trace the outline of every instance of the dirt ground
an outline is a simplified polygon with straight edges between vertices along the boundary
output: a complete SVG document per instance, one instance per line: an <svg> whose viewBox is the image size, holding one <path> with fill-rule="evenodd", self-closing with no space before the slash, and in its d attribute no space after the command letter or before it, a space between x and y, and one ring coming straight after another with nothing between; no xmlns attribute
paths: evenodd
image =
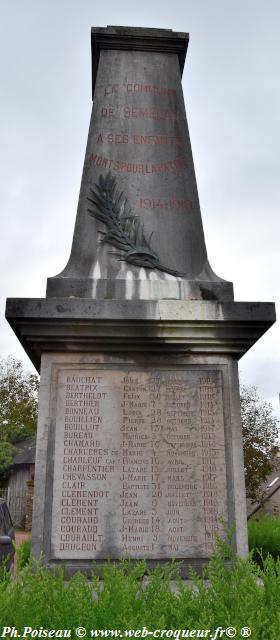
<svg viewBox="0 0 280 640"><path fill-rule="evenodd" d="M21 543L26 540L30 539L31 537L31 532L20 531L16 531L15 534L15 541L17 545Z"/></svg>

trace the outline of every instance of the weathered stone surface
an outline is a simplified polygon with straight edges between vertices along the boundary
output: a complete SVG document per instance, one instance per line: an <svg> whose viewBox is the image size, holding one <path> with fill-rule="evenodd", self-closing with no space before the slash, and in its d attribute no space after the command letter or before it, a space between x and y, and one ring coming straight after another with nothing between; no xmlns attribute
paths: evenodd
<svg viewBox="0 0 280 640"><path fill-rule="evenodd" d="M180 370L151 369L147 371L126 369L114 371L90 368L59 371L57 381L53 509L51 547L54 558L118 558L126 555L138 558L206 557L213 544L215 533L221 532L218 517L227 521L224 430L221 372L200 368Z"/></svg>
<svg viewBox="0 0 280 640"><path fill-rule="evenodd" d="M275 321L275 307L273 303L226 303L194 301L162 300L156 301L96 300L69 298L47 299L7 299L6 316L36 368L40 370L41 354L47 351L83 352L100 350L105 351L131 351L160 352L164 349L169 352L208 353L229 353L239 359Z"/></svg>
<svg viewBox="0 0 280 640"><path fill-rule="evenodd" d="M176 299L233 300L232 285L214 275L208 263L181 83L182 57L185 53L188 40L188 34L175 34L169 31L111 28L94 30L92 35L95 85L91 120L71 255L68 265L59 276L48 279L47 296L73 296L91 298L146 299L172 298ZM120 219L125 220L120 226Z"/></svg>
<svg viewBox="0 0 280 640"><path fill-rule="evenodd" d="M234 411L230 414L230 407L238 407L238 381L235 376L236 365L227 357L173 357L171 366L169 357L121 357L86 354L82 355L43 355L40 419L39 417L33 540L35 554L43 552L48 562L64 559L69 570L76 568L90 569L91 559L101 561L109 557L118 559L127 556L161 561L173 557L185 559L184 574L189 563L199 567L211 553L215 533L223 534L222 518L226 527L236 523L235 544L242 555L247 550L244 532L244 482L240 467L242 463L240 415Z"/></svg>
<svg viewBox="0 0 280 640"><path fill-rule="evenodd" d="M207 259L180 78L183 69L188 39L186 35L159 30L109 27L92 31L94 102L71 257L65 271L48 281L47 299L8 299L6 317L41 376L33 523L33 553L50 564L64 560L68 574L78 569L90 573L92 559L101 565L108 558L147 558L151 566L174 557L183 559L182 574L187 576L189 564L199 569L210 555L215 532L222 533L220 518L234 530L233 549L242 556L247 554L246 511L237 361L275 321L275 309L272 303L233 303L232 285L213 275Z"/></svg>

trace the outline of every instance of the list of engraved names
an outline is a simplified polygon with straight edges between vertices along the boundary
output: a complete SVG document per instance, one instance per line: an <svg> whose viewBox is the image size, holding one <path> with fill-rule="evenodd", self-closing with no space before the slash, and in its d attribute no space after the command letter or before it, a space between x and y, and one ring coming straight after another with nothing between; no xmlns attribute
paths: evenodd
<svg viewBox="0 0 280 640"><path fill-rule="evenodd" d="M216 534L220 532L220 518L227 520L223 405L221 372L213 369L190 369L115 370L111 369L60 370L58 375L56 415L52 524L52 554L54 558L88 559L115 558L128 556L138 558L195 557L208 557Z"/></svg>

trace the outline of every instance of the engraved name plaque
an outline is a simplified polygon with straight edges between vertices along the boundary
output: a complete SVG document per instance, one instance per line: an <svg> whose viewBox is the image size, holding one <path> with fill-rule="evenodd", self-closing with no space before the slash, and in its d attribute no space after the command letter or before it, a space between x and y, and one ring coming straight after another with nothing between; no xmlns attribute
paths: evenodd
<svg viewBox="0 0 280 640"><path fill-rule="evenodd" d="M170 368L118 370L97 368L73 369L59 369L58 376L55 437L51 553L53 559L94 559L119 558L128 556L151 559L209 557L216 534L224 529L219 517L227 522L224 424L221 371L214 369Z"/></svg>

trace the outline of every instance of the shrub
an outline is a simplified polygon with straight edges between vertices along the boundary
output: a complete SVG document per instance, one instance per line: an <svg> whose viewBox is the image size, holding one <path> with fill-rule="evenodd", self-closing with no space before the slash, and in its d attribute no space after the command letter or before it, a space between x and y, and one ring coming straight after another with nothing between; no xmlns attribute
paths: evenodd
<svg viewBox="0 0 280 640"><path fill-rule="evenodd" d="M280 555L280 518L277 516L266 516L258 520L250 520L248 524L249 549L252 551L253 559L261 565L259 566L263 566L263 562L262 558L266 558L269 554L276 560Z"/></svg>
<svg viewBox="0 0 280 640"><path fill-rule="evenodd" d="M16 548L16 563L17 571L19 571L23 569L29 563L31 554L31 539L27 539L29 540L25 540L19 544Z"/></svg>
<svg viewBox="0 0 280 640"><path fill-rule="evenodd" d="M268 556L262 570L250 560L235 559L230 568L225 565L226 550L221 545L214 552L204 576L210 583L194 575L192 587L186 585L179 577L178 563L171 563L149 572L144 562L139 562L135 565L127 561L116 565L107 562L102 581L93 575L91 582L78 572L65 586L63 566L51 571L39 564L31 570L29 565L22 570L16 579L0 582L0 616L2 625L15 627L20 635L26 625L36 629L71 629L71 637L75 637L75 628L82 625L87 631L86 638L91 638L90 629L141 629L145 626L150 631L157 629L211 629L212 633L220 626L224 629L231 626L236 628L238 638L243 627L251 627L251 637L255 640L279 640L280 630L280 562ZM175 581L176 589L171 588L171 578ZM149 578L143 578L146 571Z"/></svg>

